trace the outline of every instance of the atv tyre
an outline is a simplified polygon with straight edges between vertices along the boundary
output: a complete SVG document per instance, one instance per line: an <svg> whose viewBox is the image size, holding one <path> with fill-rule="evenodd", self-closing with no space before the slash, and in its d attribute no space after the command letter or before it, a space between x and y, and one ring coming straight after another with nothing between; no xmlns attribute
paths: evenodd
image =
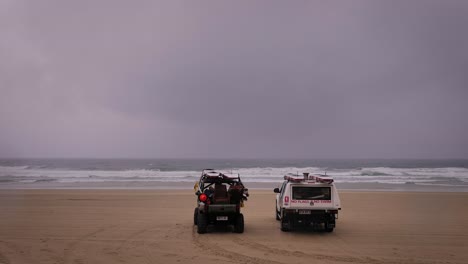
<svg viewBox="0 0 468 264"><path fill-rule="evenodd" d="M194 213L194 225L197 225L198 219L198 208L195 208Z"/></svg>
<svg viewBox="0 0 468 264"><path fill-rule="evenodd" d="M198 234L202 234L206 233L208 221L207 216L204 214L200 214L202 213L198 212L197 217L197 232Z"/></svg>
<svg viewBox="0 0 468 264"><path fill-rule="evenodd" d="M243 214L238 214L235 220L234 227L234 232L237 233L243 233L244 231L244 219Z"/></svg>

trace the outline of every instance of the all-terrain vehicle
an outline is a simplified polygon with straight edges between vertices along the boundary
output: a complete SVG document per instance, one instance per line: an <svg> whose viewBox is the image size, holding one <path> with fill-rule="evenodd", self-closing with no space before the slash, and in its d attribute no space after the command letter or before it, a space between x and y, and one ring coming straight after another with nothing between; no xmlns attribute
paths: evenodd
<svg viewBox="0 0 468 264"><path fill-rule="evenodd" d="M209 169L202 170L201 178L194 186L195 194L197 197L197 204L194 213L194 225L197 225L197 231L199 234L206 233L208 224L216 224L233 225L233 231L237 233L243 233L244 229L244 218L240 210L249 195L248 190L243 184L239 175L230 175Z"/></svg>
<svg viewBox="0 0 468 264"><path fill-rule="evenodd" d="M334 230L338 216L338 210L341 210L341 206L340 199L332 178L325 175L309 175L309 173L303 173L302 177L297 174L288 174L284 176L284 182L280 188L275 188L273 192L277 193L276 198L276 219L281 221L281 231L290 231L300 227L311 227L315 230L323 230L329 232Z"/></svg>

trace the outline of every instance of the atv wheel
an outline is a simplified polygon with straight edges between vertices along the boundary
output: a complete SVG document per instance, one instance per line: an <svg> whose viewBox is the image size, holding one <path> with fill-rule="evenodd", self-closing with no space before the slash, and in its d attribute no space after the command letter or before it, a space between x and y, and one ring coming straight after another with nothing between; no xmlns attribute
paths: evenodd
<svg viewBox="0 0 468 264"><path fill-rule="evenodd" d="M207 220L208 220L206 215L198 212L197 219L197 233L201 234L206 233L207 225Z"/></svg>
<svg viewBox="0 0 468 264"><path fill-rule="evenodd" d="M243 214L238 214L235 220L234 228L234 232L237 233L243 233L244 231L244 219Z"/></svg>
<svg viewBox="0 0 468 264"><path fill-rule="evenodd" d="M198 215L198 208L195 208L194 213L194 225L197 225Z"/></svg>

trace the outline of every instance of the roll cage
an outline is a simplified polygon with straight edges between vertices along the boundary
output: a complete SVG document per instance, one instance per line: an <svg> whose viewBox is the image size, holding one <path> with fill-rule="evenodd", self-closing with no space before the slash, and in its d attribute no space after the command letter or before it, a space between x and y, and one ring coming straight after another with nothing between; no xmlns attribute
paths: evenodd
<svg viewBox="0 0 468 264"><path fill-rule="evenodd" d="M211 186L215 184L227 184L230 186L236 186L239 188L243 189L245 188L240 178L240 175L235 176L231 176L224 173L218 172L213 169L203 169L199 182L195 186L195 190L197 195L202 193Z"/></svg>

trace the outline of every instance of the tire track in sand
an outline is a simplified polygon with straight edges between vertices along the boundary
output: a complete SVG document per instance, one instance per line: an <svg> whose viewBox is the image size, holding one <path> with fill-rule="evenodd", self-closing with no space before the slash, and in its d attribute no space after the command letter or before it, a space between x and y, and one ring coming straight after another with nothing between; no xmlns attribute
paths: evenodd
<svg viewBox="0 0 468 264"><path fill-rule="evenodd" d="M136 247L141 250L145 250L142 255L138 255L133 251L133 257L137 257L147 264L154 263L154 260L150 250L148 250L149 245L145 241L137 239L141 237L142 235L155 228L155 225L151 225L151 226L139 229L129 235L118 245L116 249L118 261L124 261L125 257L121 254L126 250L132 250L132 247Z"/></svg>
<svg viewBox="0 0 468 264"><path fill-rule="evenodd" d="M78 238L74 241L72 242L64 249L65 251L62 261L59 261L59 263L66 264L71 263L75 264L79 264L84 263L82 256L75 257L73 258L74 252L75 254L79 245L80 244L84 242L89 241L89 237L90 238L111 228L112 227L107 227L105 228L99 228L99 229L92 232L86 234Z"/></svg>
<svg viewBox="0 0 468 264"><path fill-rule="evenodd" d="M261 264L266 264L273 263L280 264L282 263L273 260L254 257L243 254L240 252L235 252L227 249L214 243L204 240L203 243L200 240L200 235L196 233L196 228L193 228L192 232L192 236L194 244L199 248L204 251L208 252L213 255L223 257L229 260L232 260L237 263ZM209 233L202 236L209 236Z"/></svg>
<svg viewBox="0 0 468 264"><path fill-rule="evenodd" d="M245 246L270 254L278 255L282 256L303 258L307 257L308 258L312 258L317 260L330 261L335 261L349 263L360 263L375 264L382 263L377 260L369 258L361 258L342 256L333 256L320 254L316 254L306 253L299 251L291 251L283 249L272 247L243 238L239 238L232 241L238 245Z"/></svg>
<svg viewBox="0 0 468 264"><path fill-rule="evenodd" d="M13 242L0 240L0 244L1 242L7 250L8 249L12 251L12 255L16 256L20 256L21 260L24 262L29 263L33 263L34 259L31 254L30 250L28 248L22 247ZM9 258L5 255L5 253L0 252L0 264L10 264L11 262Z"/></svg>
<svg viewBox="0 0 468 264"><path fill-rule="evenodd" d="M123 253L129 253L131 258L138 258L138 261L146 264L155 263L164 253L164 256L177 256L177 252L167 252L161 251L158 245L164 243L168 239L182 235L185 232L174 232L174 229L162 228L158 225L153 224L143 228L139 228L125 237L121 243L112 250L107 252L108 255L112 255L117 261L123 262L128 256ZM181 226L176 223L177 228Z"/></svg>
<svg viewBox="0 0 468 264"><path fill-rule="evenodd" d="M240 237L232 241L235 243L242 246L245 246L259 250L269 254L292 257L309 258L317 260L330 261L336 262L351 263L379 264L406 264L410 263L415 264L435 264L440 262L429 261L425 260L420 260L422 261L404 259L400 260L381 259L377 259L368 257L362 257L342 256L344 255L337 256L318 254L306 253L299 251L291 251L268 246L252 241L248 239Z"/></svg>
<svg viewBox="0 0 468 264"><path fill-rule="evenodd" d="M0 252L0 264L10 264L10 262L8 258Z"/></svg>

